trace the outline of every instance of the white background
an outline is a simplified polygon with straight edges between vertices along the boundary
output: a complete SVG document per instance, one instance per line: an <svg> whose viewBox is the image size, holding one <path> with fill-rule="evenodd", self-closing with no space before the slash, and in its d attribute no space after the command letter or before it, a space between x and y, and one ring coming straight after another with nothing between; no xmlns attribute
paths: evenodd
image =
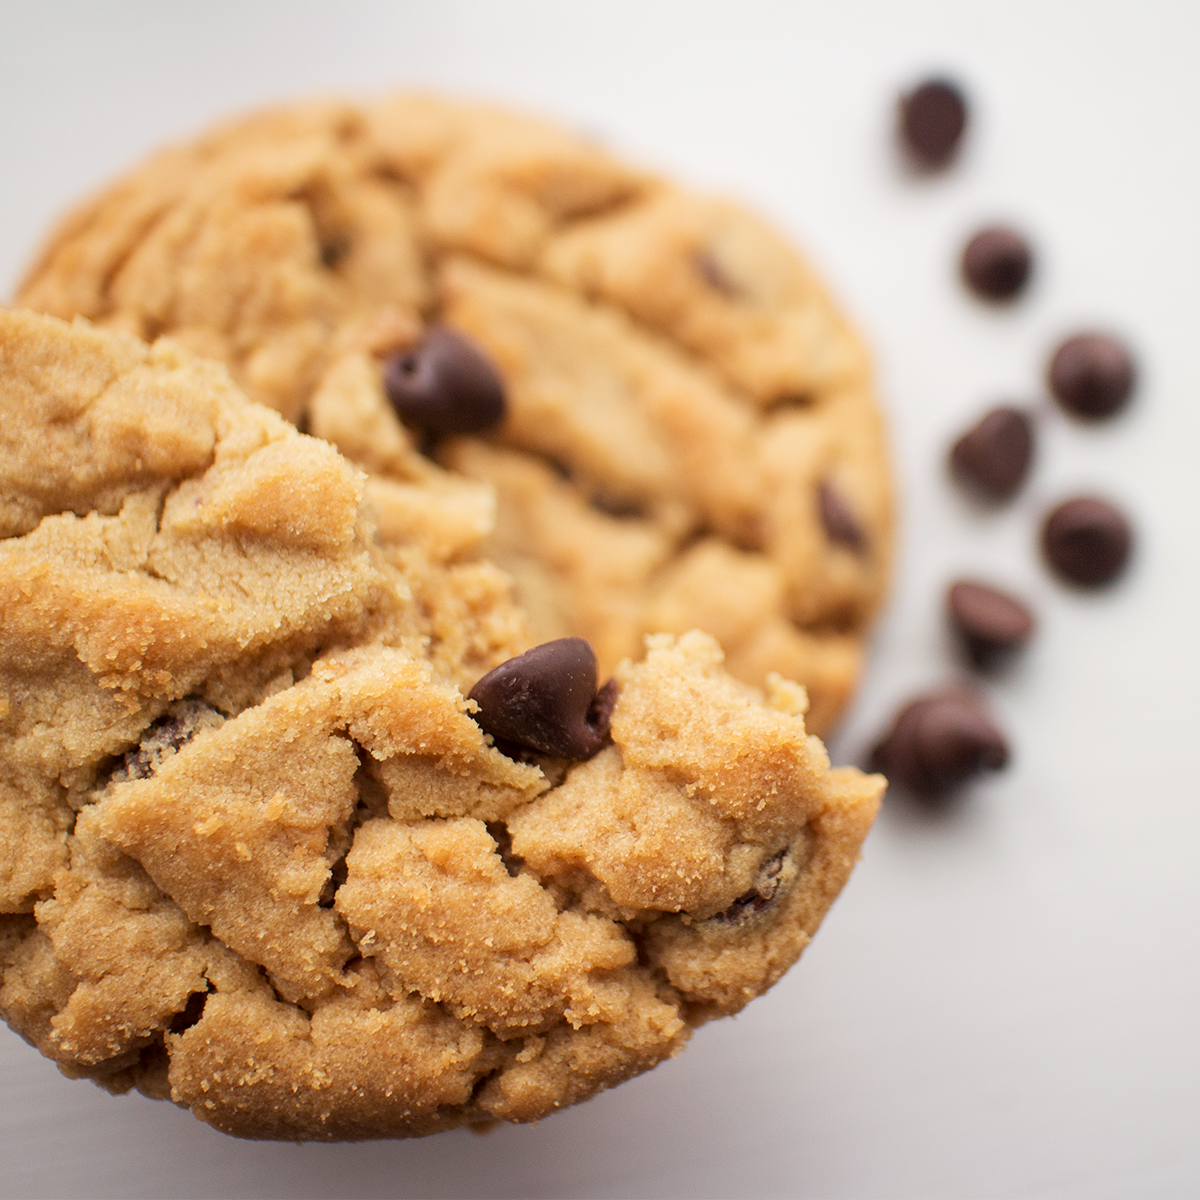
<svg viewBox="0 0 1200 1200"><path fill-rule="evenodd" d="M10 1032L0 1029L0 1191L6 1196L1194 1196L1200 1193L1200 801L1196 781L1197 670L1200 210L1200 7L1184 4L601 3L108 3L0 5L0 285L10 291L51 216L155 146L246 106L321 89L367 93L417 82L540 109L696 184L742 195L804 244L874 343L902 481L904 520L899 575L865 686L835 752L855 758L901 698L957 670L941 621L941 589L958 572L982 573L1031 597L1042 619L1039 638L1020 667L988 691L1015 744L1015 763L938 820L893 801L869 840L862 865L799 967L740 1017L704 1027L679 1060L537 1127L358 1146L248 1144L222 1137L173 1107L68 1081ZM1080 428L1042 404L1036 472L1018 503L997 514L971 508L944 477L946 442L991 401L1039 401L1046 354L1061 335L1093 323L1128 336L1138 353L1142 379L1131 411L1101 428ZM1037 515L1055 498L1086 487L1125 503L1139 529L1135 567L1118 587L1095 597L1068 593L1049 581L1034 552ZM967 85L974 110L965 159L947 178L916 182L899 171L889 140L894 93L932 67L952 70ZM989 310L962 293L953 265L966 234L996 216L1024 227L1037 245L1037 280L1011 311Z"/></svg>

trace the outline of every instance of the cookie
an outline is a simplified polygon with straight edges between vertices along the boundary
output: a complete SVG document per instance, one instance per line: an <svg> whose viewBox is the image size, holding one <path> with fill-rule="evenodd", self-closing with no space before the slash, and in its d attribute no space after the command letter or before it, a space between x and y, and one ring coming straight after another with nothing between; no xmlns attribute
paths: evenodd
<svg viewBox="0 0 1200 1200"><path fill-rule="evenodd" d="M220 364L198 360L168 338L147 347L130 336L25 313L0 312L0 498L0 590L0 1015L69 1075L174 1101L221 1130L244 1137L327 1140L422 1135L469 1122L536 1120L673 1056L699 1021L739 1010L795 962L850 872L877 807L883 779L831 768L821 743L805 731L803 689L775 678L765 693L725 674L717 642L700 632L652 637L641 660L620 663L584 750L559 759L486 737L479 722L496 708L532 637L495 567L429 553L472 510L459 483L428 466L428 483L381 481L407 490L385 540L371 482L336 450L241 396ZM542 672L563 655L533 655Z"/></svg>
<svg viewBox="0 0 1200 1200"><path fill-rule="evenodd" d="M864 347L811 270L779 234L734 203L702 197L622 163L581 138L523 117L427 96L404 95L368 105L316 104L250 116L152 159L65 220L20 289L21 304L65 318L78 314L151 340L164 333L227 365L240 386L368 471L400 515L433 473L461 514L448 555L488 557L511 573L538 640L578 634L595 646L604 672L637 653L646 633L704 628L719 638L732 673L760 686L774 670L808 688L812 729L828 731L847 702L862 664L864 639L887 582L892 542L891 487L883 433ZM498 374L507 404L493 428L444 429L422 393L413 401L405 370L435 376L442 330L468 337ZM471 517L494 495L500 511L489 533ZM447 546L441 529L429 529L433 545ZM470 420L487 422L476 397Z"/></svg>

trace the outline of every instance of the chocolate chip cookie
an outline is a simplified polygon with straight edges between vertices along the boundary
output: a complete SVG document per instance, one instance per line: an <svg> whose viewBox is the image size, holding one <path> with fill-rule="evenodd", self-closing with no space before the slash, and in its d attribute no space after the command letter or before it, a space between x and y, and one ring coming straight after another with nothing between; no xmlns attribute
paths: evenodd
<svg viewBox="0 0 1200 1200"><path fill-rule="evenodd" d="M240 386L371 473L383 539L425 522L428 547L446 560L482 553L512 573L537 640L579 635L595 646L603 674L640 650L645 633L703 628L718 637L733 675L759 685L774 671L808 688L812 729L827 731L851 694L862 660L864 638L888 577L892 532L890 473L866 352L812 271L780 235L734 203L699 196L615 159L588 141L527 118L428 96L403 95L372 104L317 103L250 116L158 155L68 218L50 240L19 293L22 304L65 318L77 315L152 340L165 332L198 353L224 361ZM436 485L444 502L419 508Z"/></svg>
<svg viewBox="0 0 1200 1200"><path fill-rule="evenodd" d="M324 1140L422 1135L469 1122L535 1120L674 1055L697 1022L737 1011L794 963L850 872L877 806L883 779L831 768L820 742L805 732L803 689L774 677L764 693L724 673L718 643L703 633L659 634L607 681L581 642L537 646L496 567L448 552L488 534L485 492L414 455L414 476L366 476L333 448L238 394L225 369L163 338L150 348L129 335L25 313L0 313L0 963L0 1014L68 1074L174 1101L219 1129L245 1137ZM376 370L371 357L349 349L329 370ZM542 469L503 445L468 447Z"/></svg>

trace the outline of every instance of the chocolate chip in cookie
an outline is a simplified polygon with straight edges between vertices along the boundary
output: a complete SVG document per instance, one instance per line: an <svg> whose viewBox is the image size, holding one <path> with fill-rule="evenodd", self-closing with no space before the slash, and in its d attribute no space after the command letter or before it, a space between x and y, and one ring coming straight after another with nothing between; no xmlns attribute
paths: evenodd
<svg viewBox="0 0 1200 1200"><path fill-rule="evenodd" d="M1013 229L1001 226L994 226L980 230L966 244L960 261L963 280L976 296L991 301L1007 301L1016 298L1025 288L1032 272L1033 256L1028 240Z"/></svg>
<svg viewBox="0 0 1200 1200"><path fill-rule="evenodd" d="M1023 646L1033 633L1035 622L1031 610L1018 599L998 589L980 583L962 580L952 584L947 593L947 607L952 622L962 638L971 661L980 669L987 669L997 665L1007 655Z"/></svg>
<svg viewBox="0 0 1200 1200"><path fill-rule="evenodd" d="M493 364L472 340L447 326L436 325L428 328L417 345L392 357L385 367L384 379L387 396L402 420L432 435L478 433L492 429L503 421L506 409L504 386Z"/></svg>
<svg viewBox="0 0 1200 1200"><path fill-rule="evenodd" d="M172 703L165 714L152 723L145 732L139 745L127 752L113 770L110 778L113 783L144 779L153 775L167 758L171 757L203 730L219 727L224 719L220 713L202 700L190 697Z"/></svg>
<svg viewBox="0 0 1200 1200"><path fill-rule="evenodd" d="M872 765L915 796L937 800L985 769L999 769L1007 765L1009 754L1006 740L976 697L960 690L950 690L916 698L900 711L887 735L874 751Z"/></svg>
<svg viewBox="0 0 1200 1200"><path fill-rule="evenodd" d="M1125 345L1113 337L1095 333L1086 333L1071 337L1062 343L1054 353L1048 371L1048 381L1051 392L1062 407L1075 416L1090 419L1101 419L1117 414L1128 402L1135 384L1135 369L1131 353Z"/></svg>
<svg viewBox="0 0 1200 1200"><path fill-rule="evenodd" d="M1033 424L1028 413L1010 406L999 406L989 411L954 443L950 456L951 466L957 476L991 500L1008 500L1019 490L1028 474L1033 452Z"/></svg>
<svg viewBox="0 0 1200 1200"><path fill-rule="evenodd" d="M792 865L786 848L768 858L759 869L754 888L741 896L713 919L729 925L739 924L771 907L785 890L789 875L795 877L795 870L785 870Z"/></svg>
<svg viewBox="0 0 1200 1200"><path fill-rule="evenodd" d="M591 647L583 638L569 637L547 642L503 663L479 680L468 696L480 706L474 718L483 730L501 741L552 756L578 761L593 757L606 743L616 694L612 680L597 692L597 660Z"/></svg>
<svg viewBox="0 0 1200 1200"><path fill-rule="evenodd" d="M931 170L945 168L954 159L967 123L968 110L963 94L959 87L948 80L939 78L926 81L901 98L899 105L899 132L904 147L919 166Z"/></svg>
<svg viewBox="0 0 1200 1200"><path fill-rule="evenodd" d="M1059 504L1046 516L1042 531L1042 547L1047 560L1057 575L1064 581L1086 587L1102 586L1114 581L1125 569L1132 546L1132 531L1126 517L1111 504L1095 497L1077 497Z"/></svg>
<svg viewBox="0 0 1200 1200"><path fill-rule="evenodd" d="M819 484L817 492L818 506L822 524L829 541L843 546L857 553L863 552L866 547L866 537L860 524L841 492L828 481L824 481Z"/></svg>

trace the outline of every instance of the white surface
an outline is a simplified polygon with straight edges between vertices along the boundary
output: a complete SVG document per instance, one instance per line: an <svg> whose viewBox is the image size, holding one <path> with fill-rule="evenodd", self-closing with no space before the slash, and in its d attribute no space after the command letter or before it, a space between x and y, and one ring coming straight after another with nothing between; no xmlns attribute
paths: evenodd
<svg viewBox="0 0 1200 1200"><path fill-rule="evenodd" d="M0 8L0 283L13 282L51 216L156 145L249 104L328 88L368 91L420 82L542 109L699 184L743 195L795 233L875 343L906 502L901 568L868 681L836 750L855 756L900 698L954 671L940 616L940 592L951 574L979 570L1036 601L1042 632L1021 668L991 691L1017 749L1013 768L977 789L949 820L925 820L899 805L885 811L855 877L800 966L741 1017L702 1028L680 1060L537 1127L360 1146L284 1146L227 1140L174 1108L68 1081L6 1029L0 1032L0 1193L6 1196L1195 1196L1200 1190L1200 804L1195 781L1198 558L1196 448L1200 439L1200 357L1196 352L1200 159L1200 7L1145 4L630 4L7 4ZM1063 332L1094 322L1128 335L1138 350L1143 378L1132 411L1109 425L1085 431L1047 410L1035 477L1017 504L996 516L974 512L943 478L946 441L991 400L1036 397L1047 350ZM1051 584L1034 555L1035 518L1049 500L1084 485L1122 500L1139 526L1136 568L1113 592L1082 599ZM898 173L887 139L896 87L943 65L965 80L975 107L967 154L949 177L916 183ZM1027 228L1039 249L1037 285L1011 313L987 310L961 294L952 265L966 232L995 215Z"/></svg>

